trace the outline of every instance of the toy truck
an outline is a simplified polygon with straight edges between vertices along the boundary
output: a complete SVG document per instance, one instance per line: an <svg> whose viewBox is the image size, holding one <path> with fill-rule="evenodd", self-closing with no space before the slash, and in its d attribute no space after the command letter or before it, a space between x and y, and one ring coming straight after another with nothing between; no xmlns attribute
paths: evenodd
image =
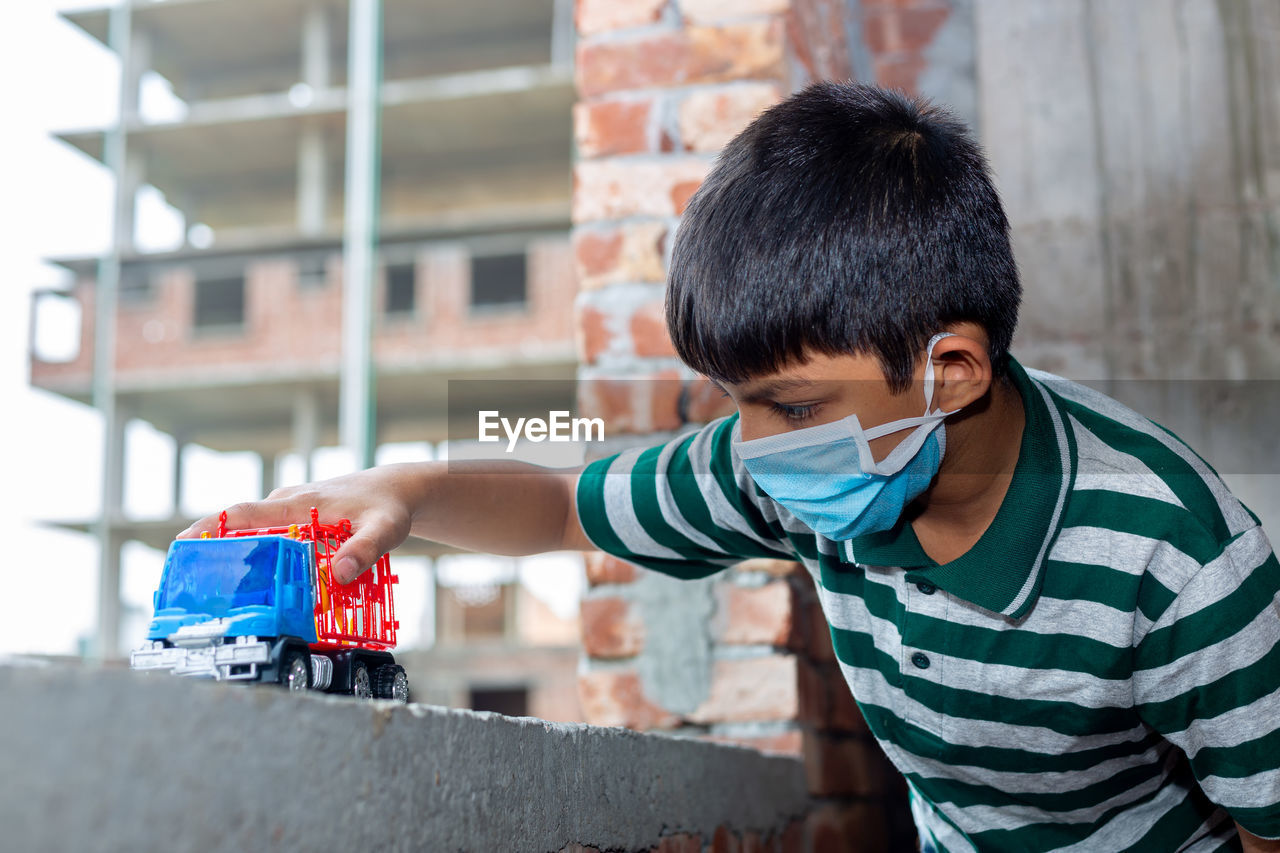
<svg viewBox="0 0 1280 853"><path fill-rule="evenodd" d="M131 667L137 670L167 670L175 674L220 680L276 682L291 691L317 690L408 702L408 681L404 670L391 655L399 625L394 616L393 587L399 578L391 574L387 554L352 584L340 585L332 575L332 557L351 534L350 521L322 525L313 507L309 524L246 530L227 530L224 511L215 537L176 540L170 545L158 591L154 593L155 612L145 644L131 654Z"/></svg>

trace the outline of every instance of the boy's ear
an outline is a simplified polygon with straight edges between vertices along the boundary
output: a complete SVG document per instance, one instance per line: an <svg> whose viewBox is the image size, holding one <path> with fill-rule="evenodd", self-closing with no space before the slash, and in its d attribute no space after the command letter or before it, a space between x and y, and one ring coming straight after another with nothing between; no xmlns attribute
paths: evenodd
<svg viewBox="0 0 1280 853"><path fill-rule="evenodd" d="M989 390L993 380L993 372L987 349L986 336L982 331L975 329L976 334L967 334L968 329L957 329L954 334L938 341L933 350L933 364L929 366L934 372L935 382L932 408L950 412L962 409L984 396Z"/></svg>

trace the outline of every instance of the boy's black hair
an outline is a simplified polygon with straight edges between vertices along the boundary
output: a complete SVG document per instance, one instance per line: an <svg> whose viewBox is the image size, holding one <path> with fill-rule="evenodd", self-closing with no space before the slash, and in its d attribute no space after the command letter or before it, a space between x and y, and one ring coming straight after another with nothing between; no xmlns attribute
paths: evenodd
<svg viewBox="0 0 1280 853"><path fill-rule="evenodd" d="M1008 224L982 154L961 122L944 110L925 101L863 84L817 83L768 110L729 143L687 209L675 241L666 304L667 325L678 355L694 369L719 381L735 382L770 373L813 352L829 354L864 353L877 356L894 391L905 390L930 337L952 321L975 321L988 332L990 357L997 375L1002 375L1020 301L1020 284L1008 237Z"/></svg>

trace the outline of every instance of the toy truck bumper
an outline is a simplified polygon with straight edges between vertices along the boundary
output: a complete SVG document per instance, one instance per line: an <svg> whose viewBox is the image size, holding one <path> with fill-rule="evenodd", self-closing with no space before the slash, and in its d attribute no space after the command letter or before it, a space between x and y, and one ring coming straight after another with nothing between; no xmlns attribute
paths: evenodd
<svg viewBox="0 0 1280 853"><path fill-rule="evenodd" d="M259 676L259 666L270 662L270 644L266 642L253 642L211 645L192 648L158 646L154 644L132 651L131 664L132 669L149 671L168 670L177 675L210 678L217 680L256 680Z"/></svg>

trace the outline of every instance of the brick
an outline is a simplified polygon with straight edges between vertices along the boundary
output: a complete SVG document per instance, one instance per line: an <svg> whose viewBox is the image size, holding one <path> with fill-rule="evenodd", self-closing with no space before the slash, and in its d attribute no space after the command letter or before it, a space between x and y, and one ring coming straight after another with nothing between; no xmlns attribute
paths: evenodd
<svg viewBox="0 0 1280 853"><path fill-rule="evenodd" d="M653 703L645 696L638 674L629 670L618 671L607 670L586 673L578 678L579 698L585 723L603 726L621 726L642 731L676 727L681 721L679 717Z"/></svg>
<svg viewBox="0 0 1280 853"><path fill-rule="evenodd" d="M869 735L869 730L847 683L838 667L830 667L826 673L828 705L827 712L827 725L830 730L835 732L864 734Z"/></svg>
<svg viewBox="0 0 1280 853"><path fill-rule="evenodd" d="M574 105L574 130L579 156L586 158L646 152L656 148L652 118L653 104L649 99L582 103Z"/></svg>
<svg viewBox="0 0 1280 853"><path fill-rule="evenodd" d="M798 680L799 704L798 719L808 725L824 730L829 713L830 703L826 678L821 668L807 661L799 661L797 674Z"/></svg>
<svg viewBox="0 0 1280 853"><path fill-rule="evenodd" d="M716 27L698 27L662 32L631 39L579 43L576 60L577 87L581 97L590 98L609 92L654 87L661 88L744 79L783 79L786 73L785 29L781 19L772 18Z"/></svg>
<svg viewBox="0 0 1280 853"><path fill-rule="evenodd" d="M868 797L878 795L888 790L895 781L897 773L874 740L861 737L842 737L807 731L803 737L803 751L808 791L815 796L847 796Z"/></svg>
<svg viewBox="0 0 1280 853"><path fill-rule="evenodd" d="M668 358L676 356L676 352L667 331L662 301L657 300L638 307L632 315L629 324L630 332L635 355L639 357L649 357Z"/></svg>
<svg viewBox="0 0 1280 853"><path fill-rule="evenodd" d="M797 661L794 657L786 655L771 655L753 658L721 660L714 664L708 698L689 716L690 720L700 723L778 720L795 720L798 712Z"/></svg>
<svg viewBox="0 0 1280 853"><path fill-rule="evenodd" d="M800 703L799 720L819 731L846 734L870 734L848 686L838 666L831 664L817 664L810 661L800 661L798 675Z"/></svg>
<svg viewBox="0 0 1280 853"><path fill-rule="evenodd" d="M649 25L658 21L668 0L576 0L575 21L579 34L586 36L616 30Z"/></svg>
<svg viewBox="0 0 1280 853"><path fill-rule="evenodd" d="M765 644L784 647L793 644L793 593L787 580L777 580L756 588L729 586L721 589L722 601L726 614L719 640L727 644Z"/></svg>
<svg viewBox="0 0 1280 853"><path fill-rule="evenodd" d="M594 289L604 282L600 280L618 267L622 255L623 237L621 230L616 229L604 230L580 228L574 230L573 239L575 262L580 284L583 289Z"/></svg>
<svg viewBox="0 0 1280 853"><path fill-rule="evenodd" d="M629 379L584 378L578 381L578 411L580 416L604 418L605 423L605 436L675 430L683 424L679 411L680 382L675 371L661 371Z"/></svg>
<svg viewBox="0 0 1280 853"><path fill-rule="evenodd" d="M679 215L687 198L700 184L709 169L709 161L691 157L669 159L662 162L620 162L613 160L579 162L574 169L573 218L576 223L626 218L634 216L667 217Z"/></svg>
<svg viewBox="0 0 1280 853"><path fill-rule="evenodd" d="M808 654L814 660L824 662L835 662L836 658L832 644L830 627L820 605L815 601L810 607Z"/></svg>
<svg viewBox="0 0 1280 853"><path fill-rule="evenodd" d="M578 308L577 339L577 346L580 363L595 364L603 354L615 345L615 336L610 327L610 317L593 305L585 304Z"/></svg>
<svg viewBox="0 0 1280 853"><path fill-rule="evenodd" d="M922 56L912 54L900 54L889 57L877 57L874 62L876 84L884 88L896 89L911 95L918 94L918 79L926 64Z"/></svg>
<svg viewBox="0 0 1280 853"><path fill-rule="evenodd" d="M797 820L791 823L784 831L781 837L779 846L782 853L810 853L806 846L805 827L803 821ZM818 853L818 851L811 852Z"/></svg>
<svg viewBox="0 0 1280 853"><path fill-rule="evenodd" d="M628 602L618 597L586 598L581 603L581 621L584 652L591 657L609 659L632 657L640 653L644 646L645 626Z"/></svg>
<svg viewBox="0 0 1280 853"><path fill-rule="evenodd" d="M846 4L829 0L794 0L789 20L788 38L793 64L797 69L792 85L808 80L847 79L854 76L845 26Z"/></svg>
<svg viewBox="0 0 1280 853"><path fill-rule="evenodd" d="M742 846L741 839L726 825L722 824L716 828L712 836L711 847L712 853L742 853Z"/></svg>
<svg viewBox="0 0 1280 853"><path fill-rule="evenodd" d="M632 564L602 552L588 552L585 556L586 575L589 585L594 586L605 584L622 584L634 582L637 574L637 568Z"/></svg>
<svg viewBox="0 0 1280 853"><path fill-rule="evenodd" d="M662 838L656 847L652 848L653 853L702 853L703 848L702 839L700 834L679 833Z"/></svg>
<svg viewBox="0 0 1280 853"><path fill-rule="evenodd" d="M817 852L821 851L874 851L889 850L889 831L884 809L870 803L853 803L849 804L829 804L812 811L805 820L810 850Z"/></svg>
<svg viewBox="0 0 1280 853"><path fill-rule="evenodd" d="M707 24L729 19L735 19L756 16L783 14L789 10L792 0L680 0L680 11L685 21L694 24Z"/></svg>
<svg viewBox="0 0 1280 853"><path fill-rule="evenodd" d="M731 414L737 409L732 399L725 395L720 388L705 378L685 382L686 417L690 423L706 423L719 417Z"/></svg>
<svg viewBox="0 0 1280 853"><path fill-rule="evenodd" d="M685 150L699 152L717 152L764 110L780 101L782 94L781 87L770 83L753 84L735 85L716 90L697 91L682 100L678 109L678 124L682 145Z"/></svg>
<svg viewBox="0 0 1280 853"><path fill-rule="evenodd" d="M803 752L803 732L797 728L771 735L761 736L740 737L728 735L708 735L700 738L711 742L744 746L764 753L794 756L800 756Z"/></svg>
<svg viewBox="0 0 1280 853"><path fill-rule="evenodd" d="M920 53L931 44L938 31L951 12L945 7L925 7L921 8L870 9L864 16L864 35L867 45L874 54L901 52Z"/></svg>
<svg viewBox="0 0 1280 853"><path fill-rule="evenodd" d="M702 179L677 182L671 189L670 196L672 205L677 215L683 215L694 195L701 186Z"/></svg>
<svg viewBox="0 0 1280 853"><path fill-rule="evenodd" d="M642 222L628 223L614 227L576 229L574 236L575 257L580 286L584 290L594 290L614 283L664 283L666 278L665 245L669 226L664 222Z"/></svg>

